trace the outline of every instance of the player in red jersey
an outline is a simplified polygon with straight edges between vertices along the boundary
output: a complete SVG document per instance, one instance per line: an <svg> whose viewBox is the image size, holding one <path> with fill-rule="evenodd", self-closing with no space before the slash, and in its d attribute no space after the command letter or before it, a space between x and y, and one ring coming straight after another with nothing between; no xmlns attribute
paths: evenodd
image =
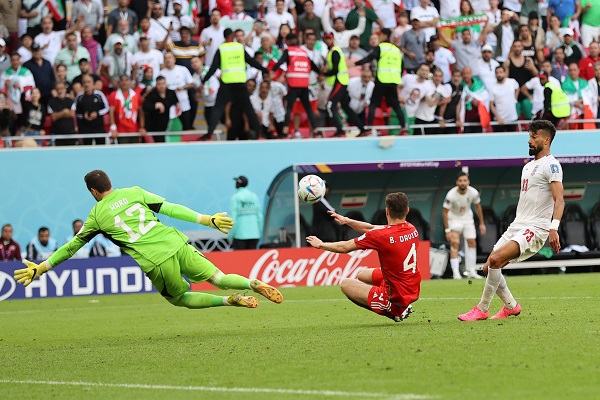
<svg viewBox="0 0 600 400"><path fill-rule="evenodd" d="M382 226L375 226L365 222L353 220L330 211L331 216L341 225L346 225L363 234L359 237L352 240L329 243L325 243L315 236L308 236L307 240L313 247L339 253L346 253L359 249L372 249L378 251L381 269L364 269L359 272L356 279L347 278L342 280L341 289L348 299L360 306L399 322L408 317L412 311L411 303L419 299L421 276L417 266L417 259L418 233L413 225L404 220L409 211L408 198L404 193L398 192L389 194L386 198L386 214L388 225Z"/></svg>

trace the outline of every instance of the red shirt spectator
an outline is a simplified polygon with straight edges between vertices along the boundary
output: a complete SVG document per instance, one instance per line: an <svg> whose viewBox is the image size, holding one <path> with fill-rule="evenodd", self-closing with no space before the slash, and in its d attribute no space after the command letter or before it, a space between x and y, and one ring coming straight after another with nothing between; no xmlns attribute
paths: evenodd
<svg viewBox="0 0 600 400"><path fill-rule="evenodd" d="M590 55L588 57L582 58L579 62L580 73L580 77L586 80L591 79L595 77L594 70L594 64L600 61L600 45L596 42L592 42L589 47L589 51Z"/></svg>
<svg viewBox="0 0 600 400"><path fill-rule="evenodd" d="M2 227L2 231L0 243L0 261L17 261L21 260L21 252L19 244L12 239L13 231L11 224L7 224Z"/></svg>

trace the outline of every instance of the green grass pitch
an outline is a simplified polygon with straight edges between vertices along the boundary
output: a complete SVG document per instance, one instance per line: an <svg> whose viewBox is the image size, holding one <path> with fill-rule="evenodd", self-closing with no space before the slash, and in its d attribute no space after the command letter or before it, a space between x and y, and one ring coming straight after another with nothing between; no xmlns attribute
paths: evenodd
<svg viewBox="0 0 600 400"><path fill-rule="evenodd" d="M207 310L190 310L173 307L157 294L123 295L0 302L0 399L391 399L600 399L600 274L560 275L509 277L507 282L523 308L522 315L501 321L459 322L455 316L470 309L479 299L484 281L423 281L421 299L414 304L415 312L407 321L396 323L357 307L345 299L338 287L284 288L285 303L277 305L264 300L257 310L223 307ZM492 314L502 307L497 297L492 304Z"/></svg>

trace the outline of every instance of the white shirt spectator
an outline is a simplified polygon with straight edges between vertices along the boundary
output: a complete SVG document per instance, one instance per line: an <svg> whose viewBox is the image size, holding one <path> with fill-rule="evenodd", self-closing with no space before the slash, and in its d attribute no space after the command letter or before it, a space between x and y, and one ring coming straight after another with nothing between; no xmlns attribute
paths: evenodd
<svg viewBox="0 0 600 400"><path fill-rule="evenodd" d="M63 42L65 38L65 31L53 31L48 34L42 32L35 37L34 42L38 44L42 49L42 58L47 60L54 65L55 60L56 56L63 46Z"/></svg>
<svg viewBox="0 0 600 400"><path fill-rule="evenodd" d="M32 58L32 52L24 47L22 46L20 46L17 50L21 57L20 59L21 63L24 63L28 61Z"/></svg>
<svg viewBox="0 0 600 400"><path fill-rule="evenodd" d="M540 83L539 77L535 77L524 84L532 93L533 98L532 105L532 114L535 114L543 109L544 97L544 86ZM561 86L560 82L555 78L550 76L548 81L559 87Z"/></svg>
<svg viewBox="0 0 600 400"><path fill-rule="evenodd" d="M457 61L457 69L462 71L463 67L469 66L472 68L472 72L473 76L478 76L479 72L477 68L477 64L473 62L481 57L481 45L479 41L473 40L467 44L463 42L462 38L453 41L451 45L454 50L455 50L454 54Z"/></svg>
<svg viewBox="0 0 600 400"><path fill-rule="evenodd" d="M451 78L450 65L456 63L456 59L454 55L451 51L446 48L442 46L438 50L434 52L434 64L442 71L443 75L443 82L445 83L449 82Z"/></svg>
<svg viewBox="0 0 600 400"><path fill-rule="evenodd" d="M283 105L283 99L287 94L287 90L286 86L278 82L272 81L271 83L270 96L272 97L273 109L273 115L276 122L283 122L285 119L285 109Z"/></svg>
<svg viewBox="0 0 600 400"><path fill-rule="evenodd" d="M337 32L332 28L330 20L328 16L329 14L330 5L326 5L323 12L322 20L323 29L325 33L332 33L334 36L334 44L339 47L344 48L349 47L349 42L350 38L354 35L360 36L364 31L366 24L366 17L359 17L359 21L358 25L355 29L351 30L345 30L341 32Z"/></svg>
<svg viewBox="0 0 600 400"><path fill-rule="evenodd" d="M495 73L495 69L500 65L497 61L492 58L487 64L483 59L476 60L477 67L476 67L479 72L478 76L484 84L487 90L489 91L492 85L496 83L497 79Z"/></svg>
<svg viewBox="0 0 600 400"><path fill-rule="evenodd" d="M354 5L351 0L332 0L332 5L329 6L333 8L333 13L334 17L341 17L345 21L349 13L352 9ZM328 13L329 16L329 10ZM316 14L316 10L315 13Z"/></svg>
<svg viewBox="0 0 600 400"><path fill-rule="evenodd" d="M281 14L276 13L278 12L268 13L265 18L267 28L271 34L275 37L279 37L279 29L282 24L288 24L293 31L295 27L294 19L291 13L285 11Z"/></svg>
<svg viewBox="0 0 600 400"><path fill-rule="evenodd" d="M138 43L133 35L127 34L123 37L120 33L114 33L107 37L103 50L106 52L109 52L113 50L115 40L120 39L124 42L124 50L128 51L133 54L138 50Z"/></svg>
<svg viewBox="0 0 600 400"><path fill-rule="evenodd" d="M513 29L511 25L507 26L503 25L502 28L502 42L496 45L501 45L501 54L497 58L497 62L503 62L507 60L509 55L510 49L515 38Z"/></svg>
<svg viewBox="0 0 600 400"><path fill-rule="evenodd" d="M448 84L441 84L436 87L434 85L434 92L423 99L421 101L417 108L416 112L415 117L424 121L429 121L433 122L435 119L435 112L437 105L432 106L428 105L426 100L429 99L433 100L438 97L441 98L450 98L452 94L452 87Z"/></svg>
<svg viewBox="0 0 600 400"><path fill-rule="evenodd" d="M412 9L410 15L410 19L418 18L422 22L428 22L432 21L437 18L440 18L440 15L435 7L429 6L424 9L420 5ZM436 27L428 27L421 30L425 33L425 35L428 43L432 35L436 34Z"/></svg>
<svg viewBox="0 0 600 400"><path fill-rule="evenodd" d="M522 6L522 5L521 1L517 0L504 0L503 3L503 7L508 9L517 13L520 13Z"/></svg>
<svg viewBox="0 0 600 400"><path fill-rule="evenodd" d="M162 42L165 38L168 32L155 22L154 26L151 21L150 27L147 32L141 33L138 31L134 32L133 37L138 44L139 42L140 36L145 35L149 40L149 45L151 49L156 49L157 43Z"/></svg>
<svg viewBox="0 0 600 400"><path fill-rule="evenodd" d="M188 90L182 90L178 91L177 88L194 83L192 76L187 68L176 64L172 70L165 68L160 71L160 75L164 76L168 89L175 90L178 99L181 105L182 112L189 111L191 108L190 102L188 94Z"/></svg>
<svg viewBox="0 0 600 400"><path fill-rule="evenodd" d="M473 0L471 3L474 10L475 14L487 14L487 13L491 8L489 2L489 0Z"/></svg>
<svg viewBox="0 0 600 400"><path fill-rule="evenodd" d="M188 15L183 15L180 17L170 16L171 20L173 23L173 29L170 34L172 42L176 42L181 40L181 36L179 30L183 25L193 30L195 27L195 23L192 17Z"/></svg>
<svg viewBox="0 0 600 400"><path fill-rule="evenodd" d="M312 60L319 68L323 65L325 65L327 54L326 48L325 46L319 49L315 46L313 50L309 50L304 44L300 47L305 50L310 60ZM319 74L311 70L310 74L309 83L310 99L313 100L317 98L318 94L318 78Z"/></svg>
<svg viewBox="0 0 600 400"><path fill-rule="evenodd" d="M250 98L251 103L256 113L260 113L260 121L263 126L267 127L271 126L270 115L272 113L273 107L272 95L268 94L265 99L260 98L258 89Z"/></svg>
<svg viewBox="0 0 600 400"><path fill-rule="evenodd" d="M204 102L204 107L213 107L216 103L216 99L220 85L219 77L220 75L220 70L216 70L218 71L210 77L208 81L204 84L202 92L202 98ZM194 83L197 89L199 89L201 85L201 78L198 73L194 73L193 77ZM202 76L208 72L210 66L204 66Z"/></svg>
<svg viewBox="0 0 600 400"><path fill-rule="evenodd" d="M494 12L490 10L486 11L485 13L488 18L488 24L491 28L495 28L501 21L501 10L499 9ZM492 31L486 35L486 43L493 47L497 46L497 37Z"/></svg>
<svg viewBox="0 0 600 400"><path fill-rule="evenodd" d="M350 108L355 112L359 114L363 112L370 102L374 86L375 85L373 81L370 81L365 84L360 76L350 79L347 88L350 99Z"/></svg>
<svg viewBox="0 0 600 400"><path fill-rule="evenodd" d="M161 66L164 62L164 58L163 53L153 48L151 48L147 53L140 51L136 52L133 56L133 64L138 66L137 67L136 75L138 82L141 82L143 78L143 73L146 66L152 67L153 71L153 77L155 81L159 75Z"/></svg>
<svg viewBox="0 0 600 400"><path fill-rule="evenodd" d="M376 13L379 18L382 22L384 28L394 29L397 25L396 15L395 13L394 2L390 0L370 0L371 7Z"/></svg>
<svg viewBox="0 0 600 400"><path fill-rule="evenodd" d="M189 10L190 4L188 0L179 0L182 7L181 11L181 15L187 15L189 14ZM165 12L165 15L170 16L174 14L173 4L173 0L169 0L171 1L168 1L168 5ZM166 1L165 0L161 0L160 2L163 7L163 11L165 9L165 5Z"/></svg>
<svg viewBox="0 0 600 400"><path fill-rule="evenodd" d="M489 90L490 96L490 100L493 101L497 112L501 119L505 122L509 122L516 121L518 118L516 107L517 102L514 91L519 89L519 85L516 80L509 78L505 78L504 82L501 84L497 82L491 86Z"/></svg>
<svg viewBox="0 0 600 400"><path fill-rule="evenodd" d="M402 85L401 95L405 98L407 102L405 107L408 117L415 117L418 106L423 98L428 95L432 95L435 91L435 86L431 80L426 80L423 82L418 82L418 75L414 74L408 74L402 77Z"/></svg>
<svg viewBox="0 0 600 400"><path fill-rule="evenodd" d="M211 41L210 45L204 45L206 51L205 58L206 64L210 65L219 46L225 41L223 35L224 28L220 26L217 28L211 25L203 30L200 36L201 43Z"/></svg>
<svg viewBox="0 0 600 400"><path fill-rule="evenodd" d="M276 13L276 0L266 0L264 3L265 7L265 11L267 14L272 13ZM296 5L294 0L285 0L285 10L291 10L296 8Z"/></svg>
<svg viewBox="0 0 600 400"><path fill-rule="evenodd" d="M442 19L454 18L460 16L460 6L461 0L440 0L440 10L439 14Z"/></svg>

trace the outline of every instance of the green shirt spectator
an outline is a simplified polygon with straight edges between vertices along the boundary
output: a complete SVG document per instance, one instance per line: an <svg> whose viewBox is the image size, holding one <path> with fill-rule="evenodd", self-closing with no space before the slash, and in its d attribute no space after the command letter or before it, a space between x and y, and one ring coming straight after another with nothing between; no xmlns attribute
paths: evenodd
<svg viewBox="0 0 600 400"><path fill-rule="evenodd" d="M370 49L369 42L370 37L372 33L372 23L375 22L381 27L384 25L382 23L375 12L370 8L364 6L363 0L354 0L355 6L350 12L347 17L346 22L346 28L350 30L355 29L358 25L359 20L359 16L357 12L358 8L364 8L365 10L366 24L364 32L360 35L360 46L366 50Z"/></svg>

